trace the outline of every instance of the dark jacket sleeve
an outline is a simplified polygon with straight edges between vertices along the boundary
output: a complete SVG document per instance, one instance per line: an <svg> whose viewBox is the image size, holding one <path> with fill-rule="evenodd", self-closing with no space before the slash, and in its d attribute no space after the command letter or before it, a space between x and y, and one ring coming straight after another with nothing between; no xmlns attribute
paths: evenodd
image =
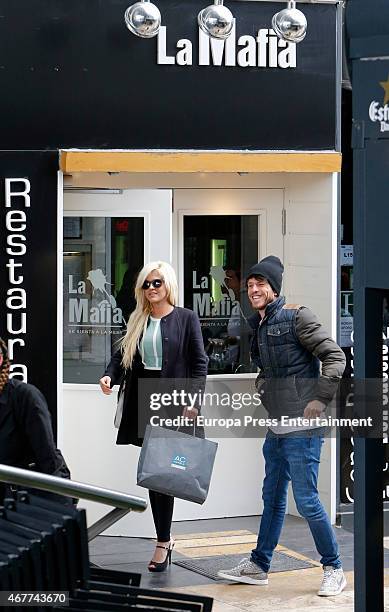
<svg viewBox="0 0 389 612"><path fill-rule="evenodd" d="M70 473L61 452L57 449L54 441L51 418L44 395L33 385L27 384L14 389L17 394L17 400L15 406L15 413L17 422L29 444L33 453L34 463L34 469L40 472L67 478L70 478Z"/></svg>
<svg viewBox="0 0 389 612"><path fill-rule="evenodd" d="M301 307L296 314L296 331L299 342L310 352L318 358L322 364L322 370L316 390L316 399L327 405L333 397L344 371L346 363L346 357L342 350L323 327L314 314L309 308Z"/></svg>
<svg viewBox="0 0 389 612"><path fill-rule="evenodd" d="M208 358L205 352L203 339L199 320L196 314L193 311L190 322L190 353L191 375L191 382L190 387L192 392L203 393L205 389L208 364ZM197 407L200 411L201 407L200 402Z"/></svg>
<svg viewBox="0 0 389 612"><path fill-rule="evenodd" d="M122 364L122 354L121 349L118 349L113 355L104 373L104 376L110 376L111 380L111 387L118 383L120 383L123 378L125 371Z"/></svg>

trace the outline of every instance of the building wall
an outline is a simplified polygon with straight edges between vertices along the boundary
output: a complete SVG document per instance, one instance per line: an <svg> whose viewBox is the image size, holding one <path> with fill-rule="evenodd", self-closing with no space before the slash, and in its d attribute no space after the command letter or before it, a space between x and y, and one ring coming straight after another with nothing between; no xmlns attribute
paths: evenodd
<svg viewBox="0 0 389 612"><path fill-rule="evenodd" d="M336 181L333 176L316 174L238 175L156 175L135 176L120 174L113 177L102 175L80 175L66 178L65 184L75 186L123 188L127 189L172 188L174 216L183 206L184 189L210 189L270 189L268 202L271 206L271 194L280 193L286 212L286 233L283 244L285 268L284 291L288 302L304 304L312 308L330 331L336 335ZM109 398L104 397L96 385L65 385L62 418L63 427L61 431L64 451L69 461L74 479L92 483L145 497L146 490L136 487L135 478L138 450L132 447L116 447L112 422L116 398L114 394ZM216 460L214 478L208 499L203 507L181 501L176 502L175 520L258 514L262 509L260 491L264 470L260 441L249 439L245 440L223 440ZM335 440L327 440L323 449L323 458L319 486L323 501L334 522L336 511L336 485ZM135 534L152 535L153 531L150 513L141 516L129 515L109 531L113 534ZM89 523L95 521L105 510L100 506L87 503ZM282 242L282 225L281 204L279 214L279 229L275 239ZM144 192L149 200L157 193L161 199L164 192ZM272 239L266 243L266 253L272 253ZM153 247L156 258L162 256L156 242ZM290 500L289 513L296 514L294 503ZM73 209L77 209L75 195L71 195ZM187 201L186 207L193 207L193 197ZM65 211L68 206L69 195L65 193ZM173 248L178 237L172 232ZM85 438L87 434L88 448L85 454ZM239 488L239 496L234 489L234 481ZM167 204L160 203L168 214ZM239 384L247 385L247 379ZM229 476L228 487L226 477L227 472ZM274 233L277 223L274 218Z"/></svg>
<svg viewBox="0 0 389 612"><path fill-rule="evenodd" d="M289 175L289 182L285 196L285 206L287 213L287 230L285 240L285 255L286 271L284 288L290 302L307 305L313 310L332 336L336 339L337 316L337 176ZM322 452L319 486L321 499L334 523L336 514L336 439L330 438L325 441ZM297 514L293 498L289 498L289 513Z"/></svg>

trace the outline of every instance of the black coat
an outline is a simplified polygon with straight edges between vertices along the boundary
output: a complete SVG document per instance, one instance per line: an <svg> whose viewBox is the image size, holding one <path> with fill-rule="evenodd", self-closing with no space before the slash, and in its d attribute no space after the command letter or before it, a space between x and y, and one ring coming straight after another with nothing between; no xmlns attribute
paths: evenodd
<svg viewBox="0 0 389 612"><path fill-rule="evenodd" d="M205 353L199 320L193 311L176 306L171 313L161 319L162 349L163 353L161 374L161 379L187 379L192 389L203 390L205 386L208 359ZM117 438L117 444L134 444L138 446L142 444L143 433L147 418L141 423L138 418L138 379L142 377L142 372L144 368L139 351L136 352L133 362L132 367L125 371L122 365L122 354L120 348L113 356L105 372L111 379L111 386L125 381L125 388L123 412ZM203 435L202 429L196 427L196 435ZM181 410L175 414L171 413L172 417L181 414Z"/></svg>
<svg viewBox="0 0 389 612"><path fill-rule="evenodd" d="M44 473L66 478L70 478L70 473L61 452L56 448L52 428L51 418L45 398L36 387L13 378L8 381L0 395L0 463L25 469L30 469ZM46 494L45 495L54 499L67 502L67 498ZM5 487L0 482L0 501L4 493Z"/></svg>

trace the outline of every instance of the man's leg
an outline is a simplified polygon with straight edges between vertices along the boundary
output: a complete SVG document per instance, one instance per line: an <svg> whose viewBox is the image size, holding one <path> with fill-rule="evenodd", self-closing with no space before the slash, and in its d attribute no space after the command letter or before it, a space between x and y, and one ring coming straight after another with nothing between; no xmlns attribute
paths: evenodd
<svg viewBox="0 0 389 612"><path fill-rule="evenodd" d="M264 509L260 526L257 547L253 550L251 559L245 558L236 566L230 569L220 570L217 574L223 578L238 582L261 585L268 585L268 577L267 573L269 568L274 549L278 542L285 514L289 475L287 471L287 464L278 451L279 437L269 437L264 441L263 452L265 459L265 478L263 488Z"/></svg>
<svg viewBox="0 0 389 612"><path fill-rule="evenodd" d="M263 453L265 461L265 478L263 484L262 495L264 506L260 526L256 548L252 550L251 560L255 562L263 571L267 573L269 569L274 550L278 543L283 525L286 510L288 485L290 478L288 470L288 465L280 451L281 438L275 437L267 437L263 446Z"/></svg>
<svg viewBox="0 0 389 612"><path fill-rule="evenodd" d="M320 435L311 437L291 438L284 438L282 448L282 455L288 460L293 492L298 512L307 520L310 529L317 549L321 557L321 562L325 571L323 585L319 592L320 595L335 595L341 592L346 584L344 576L342 571L338 545L328 516L320 500L317 488L318 473L320 461L321 448L323 439Z"/></svg>

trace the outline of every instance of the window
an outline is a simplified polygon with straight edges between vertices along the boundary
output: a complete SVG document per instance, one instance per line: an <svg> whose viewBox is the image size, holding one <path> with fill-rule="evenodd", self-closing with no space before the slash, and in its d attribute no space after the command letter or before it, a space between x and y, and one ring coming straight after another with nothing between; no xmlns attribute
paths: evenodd
<svg viewBox="0 0 389 612"><path fill-rule="evenodd" d="M259 216L255 215L202 215L184 217L184 306L193 310L199 317L206 351L209 357L209 374L245 373L256 370L250 364L249 354L250 330L246 319L252 312L248 301L245 283L245 273L258 259Z"/></svg>
<svg viewBox="0 0 389 612"><path fill-rule="evenodd" d="M63 337L64 349L64 383L97 383L104 371L105 367L123 334L128 316L135 306L133 289L137 274L144 263L144 218L112 217L64 217L64 300L63 313L64 333Z"/></svg>

